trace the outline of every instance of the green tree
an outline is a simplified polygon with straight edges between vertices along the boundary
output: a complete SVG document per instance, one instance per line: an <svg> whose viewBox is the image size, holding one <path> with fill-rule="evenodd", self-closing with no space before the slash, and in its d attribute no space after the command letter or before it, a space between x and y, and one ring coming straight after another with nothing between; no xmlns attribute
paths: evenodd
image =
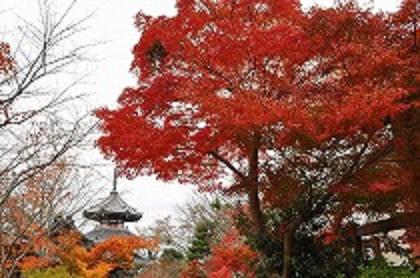
<svg viewBox="0 0 420 278"><path fill-rule="evenodd" d="M198 223L195 229L193 239L189 248L187 252L187 257L189 261L195 260L202 259L207 256L210 252L211 248L211 242L214 232L213 234L214 227L214 223L206 219L203 219L202 222Z"/></svg>

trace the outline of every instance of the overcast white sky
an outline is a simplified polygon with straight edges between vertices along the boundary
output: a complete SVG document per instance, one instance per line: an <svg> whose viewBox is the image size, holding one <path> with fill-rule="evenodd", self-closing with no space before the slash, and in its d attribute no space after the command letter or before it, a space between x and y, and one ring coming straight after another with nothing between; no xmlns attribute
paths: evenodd
<svg viewBox="0 0 420 278"><path fill-rule="evenodd" d="M139 34L133 25L133 16L140 10L148 14L156 16L161 15L175 15L176 11L174 5L176 0L80 0L78 6L75 10L76 16L83 16L94 10L95 14L89 22L90 28L86 33L86 39L107 42L95 49L95 55L99 60L95 65L95 69L89 79L90 81L86 88L92 95L91 102L92 107L105 106L115 106L115 101L124 87L134 84L135 80L128 71L131 60L131 49L138 39ZM146 226L158 218L162 218L173 213L173 209L176 204L181 204L191 196L191 188L174 184L164 184L151 177L142 177L132 181L120 180L119 187L128 203L145 213L138 226ZM37 0L0 0L0 39L5 38L8 30L12 29L17 23L15 14L31 20L36 20L37 10ZM395 11L401 0L361 0L362 4L373 2L376 10ZM331 5L335 0L301 0L305 9L314 3L324 6ZM49 0L59 9L64 7L70 0ZM105 175L112 177L112 167L102 169ZM104 192L111 189L111 181L108 187Z"/></svg>

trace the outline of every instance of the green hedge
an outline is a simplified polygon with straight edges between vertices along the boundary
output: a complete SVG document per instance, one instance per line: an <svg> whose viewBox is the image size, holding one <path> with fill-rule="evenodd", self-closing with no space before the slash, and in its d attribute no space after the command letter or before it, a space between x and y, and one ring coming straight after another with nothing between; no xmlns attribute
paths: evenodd
<svg viewBox="0 0 420 278"><path fill-rule="evenodd" d="M413 268L409 266L398 266L398 267L386 265L385 263L377 264L365 267L360 270L359 278L420 278L420 272L414 272Z"/></svg>
<svg viewBox="0 0 420 278"><path fill-rule="evenodd" d="M24 272L23 275L24 278L81 278L68 272L68 270L64 267L55 267L53 268L49 268L41 270L33 270Z"/></svg>

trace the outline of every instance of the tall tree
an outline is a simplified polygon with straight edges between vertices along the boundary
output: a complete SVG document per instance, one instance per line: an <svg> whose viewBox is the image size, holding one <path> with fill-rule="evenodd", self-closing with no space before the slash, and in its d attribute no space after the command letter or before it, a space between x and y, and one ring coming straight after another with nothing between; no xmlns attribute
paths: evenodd
<svg viewBox="0 0 420 278"><path fill-rule="evenodd" d="M338 221L351 214L362 204L362 211L371 211L373 206L363 204L380 204L374 190L385 192L398 187L399 191L418 192L418 188L407 186L416 179L397 163L378 163L402 148L398 145L397 122L408 111L418 109L418 37L415 0L404 1L400 13L391 16L362 9L351 1L326 9L315 8L304 14L296 0L236 1L178 0L178 14L174 17L152 18L138 13L136 24L142 34L133 51L132 69L138 76L138 87L125 89L119 99L119 107L114 110L104 109L98 111L104 133L98 143L106 155L115 159L125 175L132 178L141 174L156 174L159 179L193 183L203 190L225 190L247 195L255 235L262 237L272 236L265 223L263 207L274 207L290 212L282 230L284 252L282 276L289 277L294 234L301 225L323 214L333 214ZM386 207L375 207L383 215L395 211L406 199L395 193ZM356 193L357 198L350 198L346 192ZM418 215L418 210L411 211L413 216Z"/></svg>
<svg viewBox="0 0 420 278"><path fill-rule="evenodd" d="M51 1L39 1L37 21L21 17L16 20L17 26L4 35L10 44L0 43L0 277L12 277L24 258L34 252L41 252L50 232L54 229L54 219L61 214L72 216L81 209L92 192L87 176L92 174L93 167L86 165L82 168L79 158L88 145L93 146L90 136L96 126L89 112L83 109L82 102L83 94L78 86L85 76L84 70L80 71L79 64L87 62L87 50L92 44L79 37L85 29L85 24L89 17L77 18L72 16L77 0L72 0L59 8ZM78 73L70 76L76 68Z"/></svg>
<svg viewBox="0 0 420 278"><path fill-rule="evenodd" d="M86 52L92 42L81 42L79 35L84 29L84 24L89 17L78 19L70 18L77 1L71 0L61 11L49 1L39 1L39 20L34 22L28 19L23 18L17 27L5 35L11 39L10 47L5 44L0 45L0 176L1 182L0 203L0 208L4 205L8 198L23 184L48 168L61 158L70 153L74 156L78 154L75 150L87 141L86 139L95 126L89 111L81 109L83 93L75 89L85 77L85 73L76 74L70 77L68 73L79 67L81 62L87 62ZM73 110L75 106L79 106L77 113Z"/></svg>

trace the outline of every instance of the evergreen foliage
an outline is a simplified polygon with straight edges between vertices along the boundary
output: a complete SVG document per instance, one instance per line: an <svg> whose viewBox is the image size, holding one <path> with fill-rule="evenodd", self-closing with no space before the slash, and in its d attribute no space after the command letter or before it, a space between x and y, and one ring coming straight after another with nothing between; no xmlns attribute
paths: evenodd
<svg viewBox="0 0 420 278"><path fill-rule="evenodd" d="M190 261L202 259L210 254L211 246L211 240L213 236L213 232L214 224L206 219L202 219L204 220L196 225L194 236L190 246L187 252L187 259Z"/></svg>
<svg viewBox="0 0 420 278"><path fill-rule="evenodd" d="M360 269L360 274L359 272L358 278L374 278L378 277L385 278L420 278L420 272L414 272L414 269L408 265L396 266L391 266L384 261L380 261Z"/></svg>

